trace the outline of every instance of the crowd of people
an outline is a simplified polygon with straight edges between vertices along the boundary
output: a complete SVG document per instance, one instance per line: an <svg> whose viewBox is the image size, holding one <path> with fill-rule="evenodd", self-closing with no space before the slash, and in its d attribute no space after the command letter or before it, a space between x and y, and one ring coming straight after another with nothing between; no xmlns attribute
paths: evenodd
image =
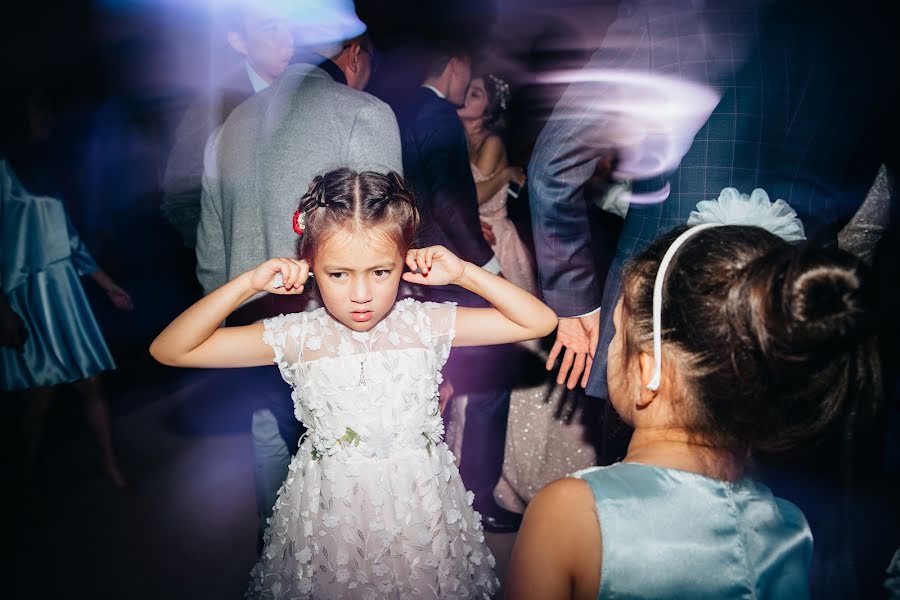
<svg viewBox="0 0 900 600"><path fill-rule="evenodd" d="M224 35L241 62L216 88L192 102L181 117L161 180L163 214L191 255L202 295L157 335L149 352L165 365L220 370L219 381L240 381L248 396L258 519L257 558L246 593L249 598L492 598L503 588L508 598L861 597L884 586L897 593L900 560L870 549L887 575L876 582L853 548L854 492L863 472L879 476L887 432L875 424L896 405L895 328L879 298L890 280L900 85L864 56L891 48L885 37L896 11L877 21L859 18L861 8L810 2L744 2L717 9L672 2L624 2L602 45L562 95L530 151L530 164L514 164L507 146L514 89L482 48L455 40L433 41L416 84L384 100L366 92L381 59L366 25L354 15L342 21L342 39L310 40L287 20L248 6L228 14ZM31 497L42 418L54 388L71 383L85 400L85 414L100 443L105 471L116 488L133 488L118 466L99 375L116 367L78 278L89 273L119 310L133 309L132 297L97 266L30 152L53 122L37 96L29 101L28 131L4 152L0 226L4 236L0 304L1 389L22 394L29 408L22 464L24 496ZM665 137L643 122L647 106L630 111L623 81L614 73L703 86L718 99L697 126ZM518 533L503 583L484 533ZM649 144L659 141L676 159L663 167ZM836 29L860 47L835 44Z"/></svg>

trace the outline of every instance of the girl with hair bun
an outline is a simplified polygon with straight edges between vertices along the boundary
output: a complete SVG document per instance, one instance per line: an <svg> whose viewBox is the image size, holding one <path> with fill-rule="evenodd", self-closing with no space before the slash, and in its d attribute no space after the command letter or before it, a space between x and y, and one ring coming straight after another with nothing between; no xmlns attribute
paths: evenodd
<svg viewBox="0 0 900 600"><path fill-rule="evenodd" d="M753 452L791 449L824 433L842 413L874 411L880 390L878 358L866 308L863 278L858 261L846 253L786 242L802 238L802 228L792 228L793 210L758 191L751 198L766 205L773 218L766 220L782 237L751 225L726 225L701 217L657 240L627 267L621 299L615 309L616 334L609 348L608 370L610 403L634 431L624 461L610 466L589 468L546 486L529 506L513 552L508 598L808 598L807 575L812 555L812 536L805 517L796 506L776 496L746 474ZM722 201L713 210L730 214Z"/></svg>
<svg viewBox="0 0 900 600"><path fill-rule="evenodd" d="M300 235L299 258L271 259L229 282L185 311L159 335L150 348L154 357L165 364L189 367L240 367L276 364L292 389L296 415L309 432L292 461L268 524L262 558L252 572L249 598L488 598L498 590L493 557L485 544L480 517L472 508L473 494L465 490L452 454L445 443L437 393L443 367L453 347L517 342L547 335L557 323L555 314L532 295L439 247L413 248L419 219L414 197L400 175L337 169L314 179L293 217L294 230ZM229 313L257 293L301 294L312 276L325 307L311 312L280 316L246 327L218 327ZM423 285L459 285L486 298L495 308L474 309L410 299L395 301L400 280Z"/></svg>

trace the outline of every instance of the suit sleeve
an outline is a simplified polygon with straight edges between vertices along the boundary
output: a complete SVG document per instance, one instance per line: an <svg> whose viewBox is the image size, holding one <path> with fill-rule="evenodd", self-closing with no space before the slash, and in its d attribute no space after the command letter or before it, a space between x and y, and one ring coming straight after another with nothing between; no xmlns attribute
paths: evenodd
<svg viewBox="0 0 900 600"><path fill-rule="evenodd" d="M544 301L562 317L579 316L596 310L600 305L602 291L597 284L587 209L584 193L584 185L594 172L597 160L612 147L608 132L610 124L602 101L610 91L607 84L580 81L569 86L557 105L536 143L528 170L529 195L540 287ZM586 71L597 69L631 69L646 72L649 68L648 34L646 16L626 5L615 24L610 28L600 48L585 67Z"/></svg>
<svg viewBox="0 0 900 600"><path fill-rule="evenodd" d="M347 164L358 171L369 170L383 173L394 171L403 176L403 167L400 134L396 118L392 110L382 102L378 101L367 104L357 113L351 130L348 148Z"/></svg>
<svg viewBox="0 0 900 600"><path fill-rule="evenodd" d="M222 202L222 195L218 168L221 134L221 127L211 137L204 156L204 170L202 180L201 212L197 235L196 255L197 259L197 277L206 295L210 293L227 282L225 267L226 254Z"/></svg>
<svg viewBox="0 0 900 600"><path fill-rule="evenodd" d="M71 258L77 273L81 276L89 275L99 270L99 266L94 259L75 229L68 215L63 209L71 253Z"/></svg>
<svg viewBox="0 0 900 600"><path fill-rule="evenodd" d="M196 241L196 231L199 218L202 189L202 180L204 147L213 125L208 105L212 100L202 98L189 106L175 132L175 140L166 165L162 185L163 196L161 206L164 215L189 245L193 246Z"/></svg>
<svg viewBox="0 0 900 600"><path fill-rule="evenodd" d="M494 253L482 235L478 210L477 193L468 160L467 144L464 131L460 123L446 119L446 123L439 123L427 133L423 156L426 187L431 196L431 216L435 227L441 231L445 240L452 243L451 249L461 258L480 266L485 265L494 258Z"/></svg>

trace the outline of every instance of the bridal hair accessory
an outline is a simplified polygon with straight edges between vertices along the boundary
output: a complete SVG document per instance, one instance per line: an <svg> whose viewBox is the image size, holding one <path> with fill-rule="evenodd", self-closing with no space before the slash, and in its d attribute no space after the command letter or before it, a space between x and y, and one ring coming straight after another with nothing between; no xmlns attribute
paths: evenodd
<svg viewBox="0 0 900 600"><path fill-rule="evenodd" d="M659 388L661 376L661 334L662 290L667 270L679 248L693 235L707 229L725 225L755 226L765 229L789 242L800 241L806 239L804 228L796 213L787 203L780 199L772 202L764 190L756 188L750 196L739 193L737 189L728 187L722 190L718 199L710 201L702 201L697 204L697 210L691 212L687 222L689 228L676 238L663 257L655 278L653 294L653 336L654 372L646 389L654 391Z"/></svg>
<svg viewBox="0 0 900 600"><path fill-rule="evenodd" d="M495 89L495 93L497 97L498 103L501 109L505 111L510 97L510 89L509 84L500 78L492 74L487 74L486 76L492 83Z"/></svg>

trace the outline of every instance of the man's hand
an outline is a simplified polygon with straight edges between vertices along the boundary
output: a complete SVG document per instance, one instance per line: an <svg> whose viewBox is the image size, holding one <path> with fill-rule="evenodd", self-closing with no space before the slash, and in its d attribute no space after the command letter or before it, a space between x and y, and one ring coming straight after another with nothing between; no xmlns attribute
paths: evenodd
<svg viewBox="0 0 900 600"><path fill-rule="evenodd" d="M556 381L560 384L565 384L568 389L574 389L581 378L581 387L586 387L593 362L596 349L599 342L600 314L599 310L581 317L560 318L555 342L548 357L546 367L548 371L552 370L561 351L566 348Z"/></svg>

